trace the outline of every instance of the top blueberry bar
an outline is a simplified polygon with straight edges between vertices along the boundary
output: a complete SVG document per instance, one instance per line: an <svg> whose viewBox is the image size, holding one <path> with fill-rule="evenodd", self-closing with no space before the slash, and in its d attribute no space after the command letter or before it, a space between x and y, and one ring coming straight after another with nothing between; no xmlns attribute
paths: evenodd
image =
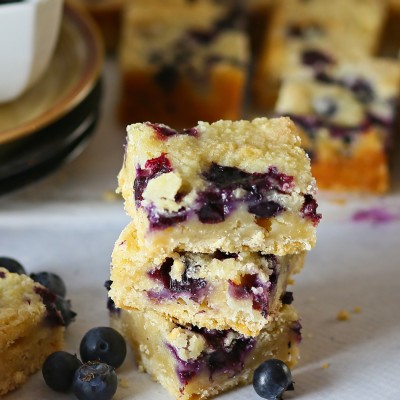
<svg viewBox="0 0 400 400"><path fill-rule="evenodd" d="M311 175L309 158L301 147L293 122L288 118L257 118L252 121L219 121L212 124L199 122L197 126L179 132L165 125L147 122L134 124L128 127L127 145L124 163L119 176L119 189L124 197L126 210L134 219L137 227L139 244L158 254L163 251L180 250L209 253L218 250L229 252L246 251L258 251L268 254L283 255L311 249L315 243L315 229L321 217L317 212L317 204L313 196L316 190L314 179Z"/></svg>

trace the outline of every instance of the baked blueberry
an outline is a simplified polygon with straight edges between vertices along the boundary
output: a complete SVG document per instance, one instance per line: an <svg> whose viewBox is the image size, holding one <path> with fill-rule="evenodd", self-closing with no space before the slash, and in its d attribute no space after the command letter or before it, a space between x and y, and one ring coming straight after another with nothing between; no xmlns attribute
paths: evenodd
<svg viewBox="0 0 400 400"><path fill-rule="evenodd" d="M207 292L207 282L203 279L194 278L188 277L188 269L187 266L180 281L171 278L170 272L174 261L169 256L164 262L159 269L155 269L148 274L150 278L162 284L165 287L160 291L149 291L148 294L151 299L156 300L161 300L167 298L177 298L183 296L187 296L194 301L201 302L204 298Z"/></svg>
<svg viewBox="0 0 400 400"><path fill-rule="evenodd" d="M283 393L292 387L292 378L290 370L286 364L280 360L276 359L271 359L264 362L255 370L253 380L253 386L257 394L261 397L268 400L273 400L280 399Z"/></svg>
<svg viewBox="0 0 400 400"><path fill-rule="evenodd" d="M54 273L48 272L41 272L37 273L31 273L30 276L33 280L41 284L49 289L59 296L65 297L66 293L66 287L63 281L60 276Z"/></svg>
<svg viewBox="0 0 400 400"><path fill-rule="evenodd" d="M26 272L24 268L19 262L14 259L7 257L0 257L0 267L6 268L9 272L13 273L22 274L26 274Z"/></svg>
<svg viewBox="0 0 400 400"><path fill-rule="evenodd" d="M84 362L93 361L99 361L104 362L116 368L118 368L123 362L126 356L127 349L125 341L121 334L112 328L108 327L96 327L88 331L83 338L80 344L80 353L81 357Z"/></svg>
<svg viewBox="0 0 400 400"><path fill-rule="evenodd" d="M97 361L89 361L78 368L74 376L72 390L76 397L80 400L111 400L117 389L118 384L117 375L114 368L107 364Z"/></svg>
<svg viewBox="0 0 400 400"><path fill-rule="evenodd" d="M309 49L309 50L304 50L301 56L302 62L305 65L315 68L323 67L327 65L330 65L334 63L334 60L328 55L318 50Z"/></svg>
<svg viewBox="0 0 400 400"><path fill-rule="evenodd" d="M337 111L338 106L337 105L336 101L330 97L326 96L322 97L317 97L313 99L312 106L316 114L321 117L326 118L332 117Z"/></svg>
<svg viewBox="0 0 400 400"><path fill-rule="evenodd" d="M56 296L55 303L57 310L61 313L64 324L67 327L75 318L77 314L71 309L71 304L70 300L67 300L60 296Z"/></svg>
<svg viewBox="0 0 400 400"><path fill-rule="evenodd" d="M179 80L180 75L178 70L175 66L171 65L163 65L157 73L155 74L154 79L156 83L160 88L166 92L173 90L177 84Z"/></svg>
<svg viewBox="0 0 400 400"><path fill-rule="evenodd" d="M43 365L42 372L43 377L47 385L53 390L59 392L67 392L71 390L73 381L73 378L76 371L82 364L80 360L76 356L64 351L57 351L48 356Z"/></svg>

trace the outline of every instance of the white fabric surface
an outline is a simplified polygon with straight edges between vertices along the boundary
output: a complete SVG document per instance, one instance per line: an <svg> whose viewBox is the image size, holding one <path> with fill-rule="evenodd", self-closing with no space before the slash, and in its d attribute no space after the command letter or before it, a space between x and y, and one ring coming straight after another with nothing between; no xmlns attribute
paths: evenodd
<svg viewBox="0 0 400 400"><path fill-rule="evenodd" d="M307 400L400 399L400 289L400 222L397 217L387 223L355 222L350 218L356 210L377 207L388 210L397 216L400 212L400 194L398 190L383 198L365 197L349 198L341 205L326 196L320 196L320 207L324 217L318 229L318 245L309 255L303 272L297 277L294 289L295 305L302 317L303 331L303 342L301 346L301 364L293 371L296 391L285 394L285 398ZM102 107L102 117L96 134L82 155L40 182L0 198L0 253L20 260L29 272L46 270L58 273L65 279L73 307L78 313L77 320L67 329L65 350L78 353L81 336L90 328L108 324L104 283L107 277L113 243L128 220L121 201L107 202L103 199L104 192L115 188L117 173L122 162L124 137L124 130L117 126L114 115L118 93L118 79L115 65L108 60L105 79L105 97ZM154 400L171 398L163 388L138 372L130 356L118 373L122 381L114 400L132 399ZM6 396L6 400L40 400L73 399L73 395L58 395L46 387L39 372L20 389ZM251 386L236 390L219 398L229 400L258 399ZM337 321L336 315L340 309L347 309L351 315L349 321ZM351 312L355 307L361 307L360 313Z"/></svg>

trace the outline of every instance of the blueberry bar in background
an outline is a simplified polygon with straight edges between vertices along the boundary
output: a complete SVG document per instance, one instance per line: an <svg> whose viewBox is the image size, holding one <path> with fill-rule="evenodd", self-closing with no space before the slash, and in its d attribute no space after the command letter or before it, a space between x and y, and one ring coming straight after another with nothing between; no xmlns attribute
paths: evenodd
<svg viewBox="0 0 400 400"><path fill-rule="evenodd" d="M139 309L145 312L150 309L184 324L192 324L210 329L233 329L245 335L256 336L281 306L281 299L285 297L288 279L291 275L300 271L304 262L305 253L284 256L264 255L257 253L226 253L219 251L210 254L182 252L173 252L158 259L150 258L146 249L141 249L137 242L135 225L132 221L119 237L113 253L111 275L112 284L109 295L117 307L127 309Z"/></svg>
<svg viewBox="0 0 400 400"><path fill-rule="evenodd" d="M377 58L363 59L354 62L345 62L316 73L312 79L287 79L281 89L275 111L280 115L290 116L303 134L302 143L312 160L312 172L318 183L319 188L335 190L380 193L387 191L389 185L388 154L396 119L400 86L400 63L394 60Z"/></svg>
<svg viewBox="0 0 400 400"><path fill-rule="evenodd" d="M0 267L0 397L23 384L29 376L40 369L47 356L63 347L64 323L61 315L56 306L56 296L46 288L25 275L10 272Z"/></svg>
<svg viewBox="0 0 400 400"><path fill-rule="evenodd" d="M310 76L322 68L339 63L344 60L375 55L378 46L386 15L386 2L379 0L283 0L275 2L270 22L266 28L264 46L261 57L257 63L256 70L252 85L255 104L261 108L273 109L280 85L287 76L294 73L301 76Z"/></svg>
<svg viewBox="0 0 400 400"><path fill-rule="evenodd" d="M192 325L184 326L165 319L159 314L150 311L146 312L120 310L111 314L111 325L122 333L132 348L139 366L165 387L174 398L184 400L206 399L239 385L251 383L254 370L266 359L277 358L287 363L290 368L298 362L298 346L301 340L300 325L296 311L292 306L284 306L271 322L255 337L246 337L232 330L209 330Z"/></svg>
<svg viewBox="0 0 400 400"><path fill-rule="evenodd" d="M198 1L174 1L166 7L153 0L147 2L141 1L128 3L124 11L123 24L119 58L122 78L120 109L121 120L126 123L139 122L148 120L159 121L179 127L192 126L200 120L213 121L220 119L236 119L240 116L247 73L249 55L248 42L245 32L245 13L241 6L235 1L222 2L210 0Z"/></svg>
<svg viewBox="0 0 400 400"><path fill-rule="evenodd" d="M147 249L150 257L176 250L192 252L212 253L218 250L229 253L242 251L261 252L265 254L285 255L309 250L315 245L315 230L320 218L314 196L316 189L314 179L311 175L309 158L301 147L295 126L289 118L258 118L251 121L219 121L212 124L201 122L195 127L178 131L162 124L142 123L129 125L125 159L119 177L119 189L124 197L126 210L135 221L139 246Z"/></svg>
<svg viewBox="0 0 400 400"><path fill-rule="evenodd" d="M70 0L73 2L84 8L94 19L101 33L106 50L111 51L115 51L118 47L118 43L119 43L123 9L125 3L132 0Z"/></svg>

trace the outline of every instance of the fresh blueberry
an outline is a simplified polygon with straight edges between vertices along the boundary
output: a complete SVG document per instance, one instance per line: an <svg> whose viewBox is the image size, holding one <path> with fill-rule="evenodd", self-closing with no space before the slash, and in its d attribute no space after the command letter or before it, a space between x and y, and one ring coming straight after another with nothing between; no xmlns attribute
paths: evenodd
<svg viewBox="0 0 400 400"><path fill-rule="evenodd" d="M56 296L55 303L57 310L59 310L62 316L64 322L64 326L68 326L75 318L77 314L72 310L71 309L71 304L70 300L67 300L62 297L58 296Z"/></svg>
<svg viewBox="0 0 400 400"><path fill-rule="evenodd" d="M7 4L15 3L19 3L25 0L0 0L0 5Z"/></svg>
<svg viewBox="0 0 400 400"><path fill-rule="evenodd" d="M31 273L30 276L33 280L43 285L56 294L61 297L65 297L66 293L66 287L61 277L56 274L49 272L40 272L38 273Z"/></svg>
<svg viewBox="0 0 400 400"><path fill-rule="evenodd" d="M292 387L292 378L290 370L286 364L280 360L276 359L271 359L264 362L255 370L253 380L253 386L257 394L261 397L268 400L273 400L280 399L284 392Z"/></svg>
<svg viewBox="0 0 400 400"><path fill-rule="evenodd" d="M104 363L96 361L90 361L78 368L74 376L72 390L76 397L80 400L111 400L117 389L118 384L117 375L113 367Z"/></svg>
<svg viewBox="0 0 400 400"><path fill-rule="evenodd" d="M42 370L43 377L47 385L53 390L59 392L67 392L71 390L73 381L73 378L76 371L82 364L80 360L75 355L62 351L57 351L48 356L43 365Z"/></svg>
<svg viewBox="0 0 400 400"><path fill-rule="evenodd" d="M24 268L19 262L14 259L7 257L0 257L0 267L2 267L6 269L10 272L12 273L16 273L22 275L22 274L26 274L26 272Z"/></svg>
<svg viewBox="0 0 400 400"><path fill-rule="evenodd" d="M118 368L123 362L126 356L127 349L125 341L121 334L112 328L108 327L96 327L88 331L83 338L80 344L80 353L81 357L84 362L97 360L98 361L104 362L116 368Z"/></svg>

